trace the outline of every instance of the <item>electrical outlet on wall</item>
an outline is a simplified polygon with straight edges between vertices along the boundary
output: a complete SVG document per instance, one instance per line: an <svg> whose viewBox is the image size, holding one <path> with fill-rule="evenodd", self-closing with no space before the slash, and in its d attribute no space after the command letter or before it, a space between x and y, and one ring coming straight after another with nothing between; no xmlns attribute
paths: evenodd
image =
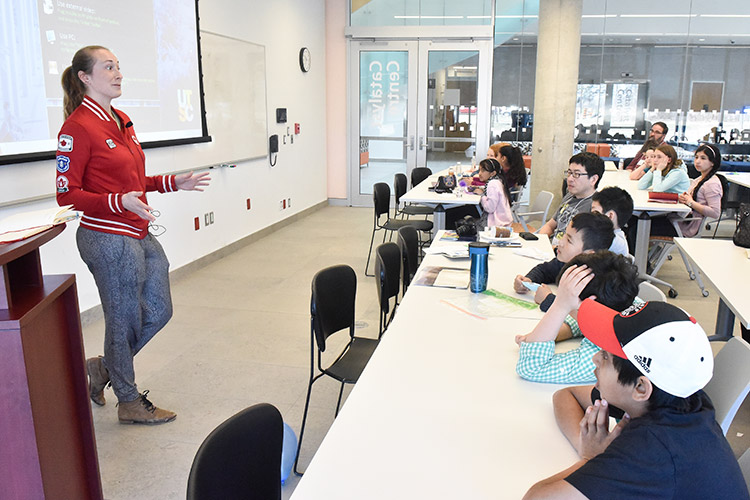
<svg viewBox="0 0 750 500"><path fill-rule="evenodd" d="M212 210L209 214L210 218L210 224L213 224L214 222L214 213Z"/></svg>
<svg viewBox="0 0 750 500"><path fill-rule="evenodd" d="M283 210L284 206L284 202L283 200L279 202L279 209L280 211Z"/></svg>
<svg viewBox="0 0 750 500"><path fill-rule="evenodd" d="M250 210L251 208L251 199L249 198L247 198L246 203L247 210Z"/></svg>
<svg viewBox="0 0 750 500"><path fill-rule="evenodd" d="M287 200L286 204L287 208L291 208L291 198L287 198Z"/></svg>
<svg viewBox="0 0 750 500"><path fill-rule="evenodd" d="M209 213L205 213L204 216L204 225L207 226L210 224L210 218Z"/></svg>
<svg viewBox="0 0 750 500"><path fill-rule="evenodd" d="M194 228L196 231L200 229L200 218L196 216L194 219Z"/></svg>

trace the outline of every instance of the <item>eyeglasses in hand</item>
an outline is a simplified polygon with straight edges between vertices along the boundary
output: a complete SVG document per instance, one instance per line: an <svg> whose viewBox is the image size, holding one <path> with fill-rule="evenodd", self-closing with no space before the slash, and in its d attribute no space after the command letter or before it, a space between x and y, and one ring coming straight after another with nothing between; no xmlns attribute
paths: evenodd
<svg viewBox="0 0 750 500"><path fill-rule="evenodd" d="M161 225L156 224L152 222L148 224L149 231L152 235L157 237L163 235L166 231L166 227ZM160 217L160 212L156 210L152 210L151 213L154 217Z"/></svg>

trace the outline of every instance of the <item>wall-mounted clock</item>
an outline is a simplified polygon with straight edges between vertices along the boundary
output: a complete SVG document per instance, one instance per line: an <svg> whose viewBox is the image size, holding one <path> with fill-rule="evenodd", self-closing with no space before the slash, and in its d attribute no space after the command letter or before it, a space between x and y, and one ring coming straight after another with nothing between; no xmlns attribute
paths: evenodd
<svg viewBox="0 0 750 500"><path fill-rule="evenodd" d="M301 71L306 72L310 71L311 63L311 53L307 47L300 48L299 57L299 62Z"/></svg>

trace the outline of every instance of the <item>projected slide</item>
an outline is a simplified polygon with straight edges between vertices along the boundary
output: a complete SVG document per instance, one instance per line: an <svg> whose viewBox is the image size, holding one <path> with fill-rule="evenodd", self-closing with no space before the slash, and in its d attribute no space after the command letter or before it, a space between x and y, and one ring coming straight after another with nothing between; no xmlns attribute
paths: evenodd
<svg viewBox="0 0 750 500"><path fill-rule="evenodd" d="M28 154L55 150L56 136L63 121L61 75L78 49L87 45L104 45L118 57L123 75L123 95L111 104L127 113L133 121L141 142L202 138L204 129L200 97L195 0L130 0L126 2L105 2L94 0L16 0L2 3L0 10L0 31L5 42L15 46L0 57L0 161L8 155Z"/></svg>

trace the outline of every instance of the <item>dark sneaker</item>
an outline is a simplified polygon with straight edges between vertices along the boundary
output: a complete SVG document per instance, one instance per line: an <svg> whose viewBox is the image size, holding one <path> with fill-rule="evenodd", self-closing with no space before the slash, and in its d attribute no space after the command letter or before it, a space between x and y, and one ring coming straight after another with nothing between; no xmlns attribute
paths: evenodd
<svg viewBox="0 0 750 500"><path fill-rule="evenodd" d="M146 397L149 391L144 391L136 400L128 402L118 402L118 416L120 423L129 424L150 424L152 425L170 422L176 418L176 413L155 407Z"/></svg>
<svg viewBox="0 0 750 500"><path fill-rule="evenodd" d="M102 356L87 359L86 364L87 372L89 379L89 386L90 398L96 405L101 406L105 405L105 399L103 393L105 387L109 381L109 375L107 370L102 363Z"/></svg>

